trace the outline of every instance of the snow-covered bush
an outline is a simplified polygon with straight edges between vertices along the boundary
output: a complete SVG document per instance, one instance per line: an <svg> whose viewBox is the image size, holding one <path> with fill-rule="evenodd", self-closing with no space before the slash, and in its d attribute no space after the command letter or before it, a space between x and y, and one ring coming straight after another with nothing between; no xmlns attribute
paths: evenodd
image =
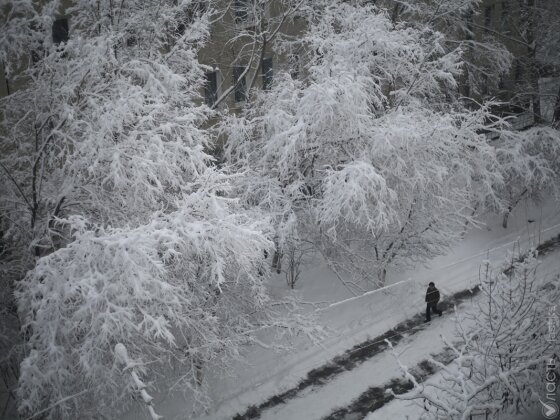
<svg viewBox="0 0 560 420"><path fill-rule="evenodd" d="M549 330L550 313L560 298L560 281L559 277L544 279L539 276L536 255L531 253L521 261L514 262L504 271L493 272L488 265L481 270L484 274L480 285L482 294L477 308L469 312L458 322L456 330L459 342L445 341L455 355L454 361L446 366L434 360L430 361L442 370L441 379L418 383L405 366L401 365L404 375L414 383L414 389L409 393L395 396L400 399L417 400L423 412L421 419L469 419L472 414L486 414L493 418L513 418L517 415L529 412L539 404L539 398L543 398L545 369L551 359L558 359L557 349L557 331Z"/></svg>

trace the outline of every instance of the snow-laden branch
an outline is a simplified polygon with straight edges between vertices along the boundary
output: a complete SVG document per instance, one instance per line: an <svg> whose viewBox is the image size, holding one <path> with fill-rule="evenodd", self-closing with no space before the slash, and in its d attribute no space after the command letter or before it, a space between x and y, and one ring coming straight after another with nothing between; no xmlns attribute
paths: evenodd
<svg viewBox="0 0 560 420"><path fill-rule="evenodd" d="M310 237L336 269L351 281L365 288L384 283L388 268L432 257L443 251L453 240L458 239L465 225L476 221L473 209L503 206L495 188L503 182L494 151L483 132L507 130L507 125L502 119L492 116L490 103L471 110L447 101L448 95L456 93L463 63L461 51L445 48L446 36L428 23L412 22L395 25L388 12L379 7L338 2L319 2L302 9L309 25L299 44L311 53L304 80L295 80L285 72L277 75L272 90L255 95L241 115L225 118L220 131L228 137L225 153L228 162L246 173L244 195L246 202L258 203L276 215L276 228L280 232L293 213L301 230L299 237Z"/></svg>
<svg viewBox="0 0 560 420"><path fill-rule="evenodd" d="M122 366L123 374L129 374L132 382L131 386L136 389L143 401L146 405L149 413L152 420L158 420L164 418L156 413L152 403L153 399L146 390L146 385L140 378L136 368L137 364L130 359L126 348L122 343L116 343L114 351L116 361Z"/></svg>

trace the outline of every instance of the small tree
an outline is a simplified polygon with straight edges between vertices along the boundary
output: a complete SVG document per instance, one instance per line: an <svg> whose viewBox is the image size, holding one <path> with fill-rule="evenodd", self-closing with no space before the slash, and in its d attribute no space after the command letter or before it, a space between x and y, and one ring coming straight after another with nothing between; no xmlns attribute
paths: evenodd
<svg viewBox="0 0 560 420"><path fill-rule="evenodd" d="M290 288L294 289L295 285L300 279L303 267L309 262L310 258L314 253L314 245L308 241L302 240L296 236L298 232L294 230L290 236L283 241L284 245L283 251L282 253L285 260L285 264L286 266L284 270L287 283Z"/></svg>

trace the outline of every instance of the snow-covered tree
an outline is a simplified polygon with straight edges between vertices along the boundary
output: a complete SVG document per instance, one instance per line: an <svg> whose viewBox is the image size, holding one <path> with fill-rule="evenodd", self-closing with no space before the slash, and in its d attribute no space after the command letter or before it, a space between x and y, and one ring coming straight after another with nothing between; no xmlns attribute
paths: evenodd
<svg viewBox="0 0 560 420"><path fill-rule="evenodd" d="M546 126L535 126L514 135L511 132L494 142L496 148L500 171L503 175L504 183L496 189L505 206L502 226L506 229L509 215L521 200L528 199L539 201L545 198L551 197L558 199L559 195L560 175L560 131Z"/></svg>
<svg viewBox="0 0 560 420"><path fill-rule="evenodd" d="M227 54L229 62L221 63L244 69L239 74L235 74L233 84L223 91L216 99L212 105L215 109L220 108L223 103L235 93L240 84L244 84L243 91L245 96L251 94L253 88L257 86L259 79L264 76L263 61L271 51L273 46L278 44L279 39L292 36L298 33L298 25L294 23L305 4L306 0L240 0L222 0L216 2L211 18L216 24L219 32L211 42L210 47L214 49L212 53ZM286 50L281 57L285 57L287 63L296 51Z"/></svg>
<svg viewBox="0 0 560 420"><path fill-rule="evenodd" d="M491 94L500 95L506 102L497 106L496 112L510 112L514 109L531 111L537 123L542 119L541 103L551 105L558 102L555 91L551 92L538 84L545 77L559 79L559 53L558 26L560 9L555 2L547 0L527 1L515 3L485 4L477 0L466 0L446 2L418 1L399 1L393 3L393 20L404 14L420 22L437 21L437 29L446 34L445 45L449 50L460 44L464 51L463 60L462 92L467 96L479 97ZM504 212L504 228L511 210L524 198L537 199L549 194L556 195L556 169L558 133L542 126L516 135L508 133L492 145L497 148L504 183L496 188L503 201L503 207L494 210ZM515 52L515 59L505 46Z"/></svg>
<svg viewBox="0 0 560 420"><path fill-rule="evenodd" d="M467 0L443 2L423 1L389 0L389 4L394 4L394 14L411 14L415 19L437 21L438 29L447 34L447 43L451 49L460 42L464 49L465 74L463 78L465 95L477 97L491 94L500 95L509 102L508 108L532 112L535 122L540 122L545 115L540 103L560 104L558 95L559 87L556 81L554 91L548 91L541 83L544 78L553 78L557 80L560 75L560 40L558 35L560 27L560 9L554 0L533 0L514 2L488 3L477 0Z"/></svg>
<svg viewBox="0 0 560 420"><path fill-rule="evenodd" d="M510 263L505 271L493 272L488 265L481 270L484 274L480 285L482 294L477 308L460 317L456 330L459 342L453 343L448 339L444 339L455 355L454 361L449 366L430 360L436 367L441 369L441 378L419 383L406 366L400 365L405 376L413 383L414 387L409 393L395 396L400 399L417 401L422 412L420 419L469 419L471 415L488 415L492 418L512 418L520 414L529 412L538 405L544 393L543 378L546 367L550 360L558 360L557 331L548 329L551 310L560 298L559 277L545 279L538 275L538 263L535 254L530 254L521 261Z"/></svg>
<svg viewBox="0 0 560 420"><path fill-rule="evenodd" d="M458 46L463 51L462 60L462 74L459 80L462 86L459 93L468 97L480 97L488 94L489 90L495 91L510 70L513 57L503 43L503 39L493 32L485 31L478 23L484 17L484 8L481 0L457 0L444 2L399 0L395 1L389 0L392 19L396 21L404 18L422 24L433 24L446 36L442 46L449 51L455 50Z"/></svg>
<svg viewBox="0 0 560 420"><path fill-rule="evenodd" d="M550 0L528 0L519 3L513 7L513 13L507 18L509 26L504 26L499 32L499 36L503 37L519 51L515 66L515 88L513 102L527 112L531 113L536 123L541 123L546 115L548 121L551 116L545 114L545 110L542 105L548 102L556 109L551 118L557 122L560 117L560 20L560 9L557 2ZM556 80L554 91L546 90L543 78L551 78Z"/></svg>
<svg viewBox="0 0 560 420"><path fill-rule="evenodd" d="M484 105L471 112L452 99L461 73L463 50L446 48L444 35L429 23L392 21L390 12L368 2L315 2L304 9L308 27L301 39L302 48L310 54L304 80L295 80L287 74L279 74L271 91L258 93L241 115L228 117L222 126L228 137L226 156L229 162L247 171L246 201L259 203L275 215L279 232L283 223L296 217L303 237L311 237L337 272L382 285L388 268L411 260L421 261L442 251L459 233L463 224L471 219L474 196L484 202L497 199L491 187L500 183L500 175L495 170L494 150L487 145L483 130L500 130L500 121L492 120L489 108Z"/></svg>
<svg viewBox="0 0 560 420"><path fill-rule="evenodd" d="M208 133L202 127L210 113L200 97L204 69L197 60L197 51L208 35L208 21L196 1L138 0L123 2L77 0L63 12L59 1L44 2L27 15L2 7L7 26L22 25L3 46L2 57L10 57L11 48L26 48L34 57L22 75L23 87L0 101L2 116L1 140L2 248L2 269L11 276L10 289L14 287L25 346L18 387L19 410L24 416L41 414L50 418L115 417L115 410L124 408L139 394L144 400L143 387L171 364L179 374L179 383L192 390L197 402L205 404L205 370L210 366L224 367L260 329L276 326L291 332L295 326L280 303L269 300L263 282L267 273L262 260L272 244L268 219L230 195L236 178L214 165ZM69 39L51 38L51 28L57 14L69 16Z"/></svg>

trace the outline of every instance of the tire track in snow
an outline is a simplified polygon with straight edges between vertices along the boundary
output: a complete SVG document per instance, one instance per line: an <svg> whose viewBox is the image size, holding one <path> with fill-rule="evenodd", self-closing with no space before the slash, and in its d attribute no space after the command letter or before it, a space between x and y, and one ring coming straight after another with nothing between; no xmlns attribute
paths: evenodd
<svg viewBox="0 0 560 420"><path fill-rule="evenodd" d="M394 399L393 395L386 392L389 388L396 394L402 394L414 388L412 382L403 378L393 378L388 382L381 386L374 386L369 388L364 392L349 405L345 407L334 410L331 414L321 420L353 420L362 419L372 412L379 409ZM410 370L420 384L438 371L437 367L427 359L425 359ZM433 359L445 365L451 363L455 357L451 349L447 348L445 350L432 356Z"/></svg>

